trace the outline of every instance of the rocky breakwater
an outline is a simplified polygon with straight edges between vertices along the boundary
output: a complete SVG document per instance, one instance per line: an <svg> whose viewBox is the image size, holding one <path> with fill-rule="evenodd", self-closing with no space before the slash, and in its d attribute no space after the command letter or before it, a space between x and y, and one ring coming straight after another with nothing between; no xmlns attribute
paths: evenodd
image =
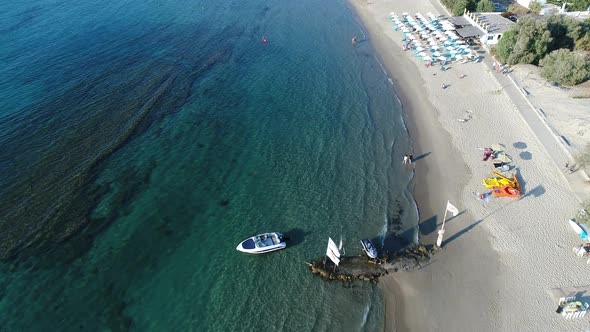
<svg viewBox="0 0 590 332"><path fill-rule="evenodd" d="M429 260L434 253L434 249L430 249L423 245L417 244L381 258L377 259L370 259L365 256L342 256L339 266L335 266L330 260L318 259L312 260L311 263L307 263L311 272L325 280L329 281L334 280L344 282L350 282L359 280L377 283L380 277L389 273L401 270L409 271L420 267Z"/></svg>

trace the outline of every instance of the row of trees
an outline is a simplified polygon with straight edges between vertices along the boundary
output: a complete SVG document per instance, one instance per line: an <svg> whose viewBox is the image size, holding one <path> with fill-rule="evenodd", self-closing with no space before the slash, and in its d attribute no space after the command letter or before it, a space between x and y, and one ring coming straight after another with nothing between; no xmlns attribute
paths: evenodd
<svg viewBox="0 0 590 332"><path fill-rule="evenodd" d="M492 12L495 10L495 6L491 0L442 0L443 5L451 11L453 15L458 16L463 15L465 9L474 12Z"/></svg>
<svg viewBox="0 0 590 332"><path fill-rule="evenodd" d="M580 22L570 17L559 15L554 15L546 17L538 17L528 16L520 18L514 28L504 33L495 49L496 55L504 62L510 65L519 64L532 64L541 66L541 75L546 79L566 85L574 85L590 79L590 21Z"/></svg>

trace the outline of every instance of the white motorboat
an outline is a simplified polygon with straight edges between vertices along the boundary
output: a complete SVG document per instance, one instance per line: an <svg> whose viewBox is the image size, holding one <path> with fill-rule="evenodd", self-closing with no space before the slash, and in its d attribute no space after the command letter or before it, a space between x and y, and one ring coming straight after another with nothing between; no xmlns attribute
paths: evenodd
<svg viewBox="0 0 590 332"><path fill-rule="evenodd" d="M284 237L281 233L275 232L271 233L265 233L254 236L247 239L241 242L236 248L237 250L245 253L256 254L260 254L274 251L286 248L286 243Z"/></svg>
<svg viewBox="0 0 590 332"><path fill-rule="evenodd" d="M369 258L375 259L378 257L378 253L377 250L370 240L366 239L360 241L362 245L363 249Z"/></svg>

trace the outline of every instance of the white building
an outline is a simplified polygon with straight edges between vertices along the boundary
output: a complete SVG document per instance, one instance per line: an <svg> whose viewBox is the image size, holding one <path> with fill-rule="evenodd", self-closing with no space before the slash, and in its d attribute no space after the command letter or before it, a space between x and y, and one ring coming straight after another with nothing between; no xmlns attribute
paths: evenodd
<svg viewBox="0 0 590 332"><path fill-rule="evenodd" d="M512 28L515 24L514 22L500 15L500 13L493 12L489 13L476 13L465 11L463 16L450 18L449 21L457 27L456 33L465 38L478 38L483 45L493 45L497 44L503 33Z"/></svg>

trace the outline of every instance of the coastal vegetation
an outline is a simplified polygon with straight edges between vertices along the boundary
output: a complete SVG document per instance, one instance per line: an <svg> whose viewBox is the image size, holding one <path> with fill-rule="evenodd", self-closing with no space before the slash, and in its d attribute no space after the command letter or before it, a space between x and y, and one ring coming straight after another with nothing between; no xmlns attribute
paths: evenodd
<svg viewBox="0 0 590 332"><path fill-rule="evenodd" d="M489 0L482 0L477 3L476 10L478 12L492 12L495 10L495 6L494 3Z"/></svg>
<svg viewBox="0 0 590 332"><path fill-rule="evenodd" d="M533 13L538 14L539 14L542 8L540 3L535 1L536 2L532 2L529 6L529 8Z"/></svg>
<svg viewBox="0 0 590 332"><path fill-rule="evenodd" d="M451 11L453 15L458 16L463 15L465 8L469 11L476 12L491 12L495 10L495 6L491 0L442 0L442 4Z"/></svg>
<svg viewBox="0 0 590 332"><path fill-rule="evenodd" d="M590 0L567 0L567 5L566 7L567 11L583 11L587 10L590 5ZM561 0L547 0L547 3L556 5L561 7L563 5L563 1Z"/></svg>
<svg viewBox="0 0 590 332"><path fill-rule="evenodd" d="M561 84L569 86L583 82L590 78L590 54L587 52L576 52L563 48L551 52L540 61L541 72L541 76L549 81L558 82Z"/></svg>
<svg viewBox="0 0 590 332"><path fill-rule="evenodd" d="M565 85L574 85L590 79L590 25L590 21L580 22L570 17L559 15L553 15L541 18L530 16L522 17L514 27L503 34L494 51L501 61L510 65L521 64L531 64L541 66L541 74L545 79Z"/></svg>

